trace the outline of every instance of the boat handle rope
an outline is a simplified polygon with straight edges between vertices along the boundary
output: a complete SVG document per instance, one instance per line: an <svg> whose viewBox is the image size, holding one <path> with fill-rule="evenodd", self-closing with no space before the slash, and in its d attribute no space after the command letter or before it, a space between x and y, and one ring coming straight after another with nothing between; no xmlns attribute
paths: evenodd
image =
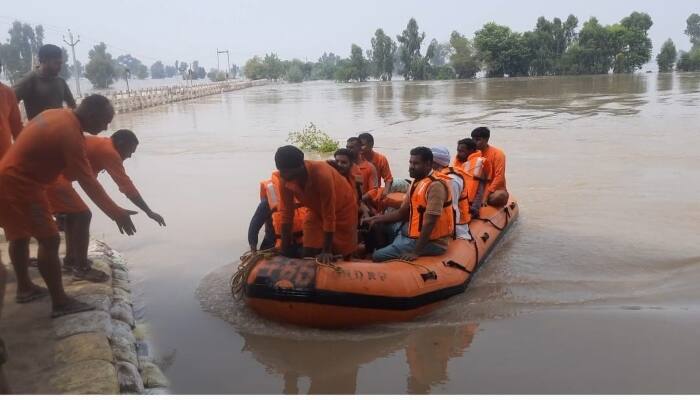
<svg viewBox="0 0 700 400"><path fill-rule="evenodd" d="M443 266L454 268L462 271L467 273L471 273L466 267L459 263L453 260L447 260L442 262Z"/></svg>
<svg viewBox="0 0 700 400"><path fill-rule="evenodd" d="M493 222L490 218L476 218L474 219L486 222L490 224L499 231L503 231L508 224L509 220L511 216L510 215L509 206L506 206L502 209L505 213L505 222L503 226L504 227L500 227ZM510 206L514 208L515 202L513 202Z"/></svg>
<svg viewBox="0 0 700 400"><path fill-rule="evenodd" d="M341 267L332 262L327 264L319 262L317 258L315 257L304 257L303 260L314 260L318 266L322 267L326 267L329 268L338 273L342 272L343 270ZM340 259L343 257L341 256L334 256L335 259Z"/></svg>
<svg viewBox="0 0 700 400"><path fill-rule="evenodd" d="M400 262L408 264L419 268L423 268L426 272L420 274L424 281L431 280L437 280L437 274L435 271L424 265L416 263L411 261L400 259L393 259L391 260L383 261L383 263L392 262Z"/></svg>

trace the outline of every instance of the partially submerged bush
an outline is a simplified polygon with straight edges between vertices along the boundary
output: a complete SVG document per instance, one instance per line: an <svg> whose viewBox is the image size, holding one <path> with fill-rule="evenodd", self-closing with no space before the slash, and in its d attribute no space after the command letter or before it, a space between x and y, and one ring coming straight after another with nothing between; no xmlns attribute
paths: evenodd
<svg viewBox="0 0 700 400"><path fill-rule="evenodd" d="M309 123L302 131L296 131L290 132L287 141L297 146L303 150L314 151L322 153L328 153L335 152L339 146L339 142L331 137L326 133L317 128L313 123Z"/></svg>

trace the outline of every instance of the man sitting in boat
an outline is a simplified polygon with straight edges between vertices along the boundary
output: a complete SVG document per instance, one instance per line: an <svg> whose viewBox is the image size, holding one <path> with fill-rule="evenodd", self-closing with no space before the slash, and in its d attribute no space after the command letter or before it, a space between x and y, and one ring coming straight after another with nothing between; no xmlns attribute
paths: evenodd
<svg viewBox="0 0 700 400"><path fill-rule="evenodd" d="M280 176L279 171L273 171L270 179L260 182L260 202L250 222L248 232L248 241L252 252L258 251L259 232L264 225L265 227L265 232L263 240L260 245L259 250L266 250L274 247L281 249L281 236L282 218L280 210ZM294 254L300 254L299 247L302 243L302 230L303 222L307 212L306 207L301 207L297 205L294 214L294 218L292 230L293 240L292 246Z"/></svg>
<svg viewBox="0 0 700 400"><path fill-rule="evenodd" d="M353 189L346 179L325 161L305 161L303 152L294 146L288 145L278 148L275 157L275 162L280 174L280 207L282 215L281 240L282 253L287 256L294 256L291 250L292 234L292 226L294 218L295 197L301 205L309 209L303 225L303 256L316 256L319 262L325 264L332 262L334 254L339 254L347 257L357 249L357 222L358 208Z"/></svg>
<svg viewBox="0 0 700 400"><path fill-rule="evenodd" d="M459 239L470 240L471 236L469 232L469 222L471 218L469 211L469 202L467 190L468 185L472 180L462 168L449 167L450 159L449 150L443 146L437 146L431 148L433 155L433 169L449 177L452 200L452 207L454 215L455 227L455 238Z"/></svg>
<svg viewBox="0 0 700 400"><path fill-rule="evenodd" d="M359 138L355 137L352 137L347 140L346 148L352 152L356 166L353 168L355 171L355 175L360 175L362 182L362 193L363 195L375 188L379 187L377 168L374 165L363 158L361 152L362 146Z"/></svg>
<svg viewBox="0 0 700 400"><path fill-rule="evenodd" d="M492 175L490 183L486 188L486 196L487 204L494 207L502 207L506 205L509 195L506 186L505 169L506 171L506 158L504 152L500 149L488 144L490 136L490 130L486 127L478 127L471 132L471 138L475 141L477 149L481 152L482 157L486 158L490 162L492 170Z"/></svg>
<svg viewBox="0 0 700 400"><path fill-rule="evenodd" d="M373 136L367 132L363 132L357 136L359 137L361 144L361 152L363 159L374 165L380 178L384 181L385 192L389 193L393 182L393 178L387 158L383 155L373 150L374 142Z"/></svg>
<svg viewBox="0 0 700 400"><path fill-rule="evenodd" d="M432 256L444 254L454 229L454 218L452 208L452 198L449 187L449 177L433 169L433 154L429 148L423 147L416 147L410 151L409 174L414 180L408 193L399 209L389 213L368 218L363 221L371 225L378 223L386 224L403 222L389 226L388 234L394 237L391 244L374 252L372 261L379 262L395 259L401 259L411 261L416 259L420 256Z"/></svg>
<svg viewBox="0 0 700 400"><path fill-rule="evenodd" d="M336 169L342 176L346 178L348 182L354 189L353 193L356 195L356 200L358 203L362 196L363 179L355 162L354 154L348 149L341 148L336 151L333 159L327 162Z"/></svg>

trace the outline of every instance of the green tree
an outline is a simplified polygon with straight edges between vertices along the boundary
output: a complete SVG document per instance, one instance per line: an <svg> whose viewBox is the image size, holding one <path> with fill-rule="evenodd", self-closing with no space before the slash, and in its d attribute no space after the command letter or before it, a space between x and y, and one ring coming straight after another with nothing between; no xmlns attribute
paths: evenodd
<svg viewBox="0 0 700 400"><path fill-rule="evenodd" d="M284 65L277 55L275 53L266 54L263 60L265 78L270 79L276 80L280 78L284 75L285 71Z"/></svg>
<svg viewBox="0 0 700 400"><path fill-rule="evenodd" d="M357 81L362 82L366 81L369 75L369 65L368 61L364 57L362 48L355 44L352 44L351 47L350 67L351 69L351 79Z"/></svg>
<svg viewBox="0 0 700 400"><path fill-rule="evenodd" d="M211 68L207 75L207 77L213 82L218 82L225 81L226 79L226 73L227 72Z"/></svg>
<svg viewBox="0 0 700 400"><path fill-rule="evenodd" d="M539 18L533 31L525 32L523 36L529 50L530 58L530 75L542 76L545 75L553 75L561 73L561 60L564 53L570 46L576 36L576 28L578 24L578 19L570 14L566 21L562 22L560 18L554 18L551 22L544 17Z"/></svg>
<svg viewBox="0 0 700 400"><path fill-rule="evenodd" d="M566 52L562 58L561 69L563 73L570 74L607 74L613 66L613 60L618 50L612 46L613 39L609 29L599 24L597 18L591 17L588 21L584 23L578 35L578 39Z"/></svg>
<svg viewBox="0 0 700 400"><path fill-rule="evenodd" d="M85 68L85 77L92 83L95 88L102 89L108 88L113 83L115 75L114 62L111 54L107 53L105 43L102 42L94 47L89 53L89 61Z"/></svg>
<svg viewBox="0 0 700 400"><path fill-rule="evenodd" d="M316 80L331 80L336 79L336 70L342 58L332 53L328 53L328 54L324 52L322 56L319 58L318 62L313 65L311 72L311 79Z"/></svg>
<svg viewBox="0 0 700 400"><path fill-rule="evenodd" d="M693 44L693 48L700 48L700 15L693 13L688 18L686 22L687 24L686 30L684 32L690 39L691 43Z"/></svg>
<svg viewBox="0 0 700 400"><path fill-rule="evenodd" d="M628 73L641 68L643 65L651 60L652 50L652 44L651 40L648 36L648 31L653 24L650 16L645 13L633 12L630 16L623 18L619 25L614 25L608 28L611 34L612 42L617 49L613 71L616 73Z"/></svg>
<svg viewBox="0 0 700 400"><path fill-rule="evenodd" d="M170 78L174 76L178 73L178 69L174 66L172 65L167 65L166 67L165 65L165 77Z"/></svg>
<svg viewBox="0 0 700 400"><path fill-rule="evenodd" d="M476 73L480 70L480 66L475 54L474 48L469 40L456 31L453 31L450 38L450 44L453 50L452 54L450 56L450 62L455 74L458 79L470 79L475 77Z"/></svg>
<svg viewBox="0 0 700 400"><path fill-rule="evenodd" d="M691 71L700 71L700 49L696 49L689 52L680 51L680 56L676 66L677 70L686 72Z"/></svg>
<svg viewBox="0 0 700 400"><path fill-rule="evenodd" d="M265 66L259 56L255 56L248 60L244 66L243 71L246 78L250 80L256 80L265 78Z"/></svg>
<svg viewBox="0 0 700 400"><path fill-rule="evenodd" d="M294 83L298 83L303 82L304 78L304 72L301 67L297 64L292 64L288 69L286 73L285 79L289 82Z"/></svg>
<svg viewBox="0 0 700 400"><path fill-rule="evenodd" d="M668 72L673 70L673 66L675 62L677 57L677 53L676 48L672 40L669 38L663 45L659 54L657 55L656 59L658 66L660 72Z"/></svg>
<svg viewBox="0 0 700 400"><path fill-rule="evenodd" d="M406 80L416 79L416 76L424 76L424 66L420 50L422 43L425 38L425 32L419 33L418 25L415 19L411 18L408 23L402 34L397 36L397 40L400 44L398 51L399 56L402 66L401 72Z"/></svg>
<svg viewBox="0 0 700 400"><path fill-rule="evenodd" d="M118 56L116 60L117 65L116 68L116 72L118 77L123 77L127 70L128 70L131 75L139 79L146 79L149 74L149 69L138 59L134 57L129 54Z"/></svg>
<svg viewBox="0 0 700 400"><path fill-rule="evenodd" d="M165 67L162 62L159 60L152 64L150 68L151 78L154 79L161 79L165 78L166 74L165 71Z"/></svg>
<svg viewBox="0 0 700 400"><path fill-rule="evenodd" d="M531 58L527 40L522 34L511 31L509 27L490 22L485 24L483 28L475 33L474 44L478 52L479 57L486 67L486 75L489 77L501 77L506 74L509 76L519 76L528 75L530 58Z"/></svg>
<svg viewBox="0 0 700 400"><path fill-rule="evenodd" d="M65 80L67 80L72 76L72 72L71 68L68 64L68 56L66 48L62 48L62 59L63 61L61 69L59 73L59 76Z"/></svg>
<svg viewBox="0 0 700 400"><path fill-rule="evenodd" d="M196 59L192 64L191 68L192 74L191 79L195 80L202 79L206 78L207 74L205 68L200 66L198 61Z"/></svg>
<svg viewBox="0 0 700 400"><path fill-rule="evenodd" d="M386 35L382 29L377 29L374 36L371 40L372 49L368 58L370 58L373 65L374 76L383 81L391 81L394 69L394 59L397 48L396 43L392 40L390 36Z"/></svg>
<svg viewBox="0 0 700 400"><path fill-rule="evenodd" d="M32 29L31 25L18 21L14 21L11 27L8 31L9 36L8 41L4 44L0 45L0 57L2 57L3 63L8 79L13 83L31 70L39 48L43 45L44 31L42 26L38 25Z"/></svg>

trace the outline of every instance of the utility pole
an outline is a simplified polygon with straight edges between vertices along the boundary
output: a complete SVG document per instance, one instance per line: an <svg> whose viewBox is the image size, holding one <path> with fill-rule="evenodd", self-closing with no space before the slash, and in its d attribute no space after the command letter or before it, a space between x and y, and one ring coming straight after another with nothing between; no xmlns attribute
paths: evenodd
<svg viewBox="0 0 700 400"><path fill-rule="evenodd" d="M80 41L79 35L75 41L74 40L72 32L68 29L69 34L70 42L66 41L65 36L63 38L64 43L65 43L71 47L72 53L73 67L76 87L77 95L78 97L82 97L79 80L80 78L79 73L79 69L76 60L75 51L75 47Z"/></svg>
<svg viewBox="0 0 700 400"><path fill-rule="evenodd" d="M125 68L125 78L127 89L127 96L130 97L130 93L129 82L128 80L130 76L130 72L129 68Z"/></svg>
<svg viewBox="0 0 700 400"><path fill-rule="evenodd" d="M227 80L230 72L230 67L229 50L225 50L219 51L217 47L217 70L220 71L219 62L219 54L225 53L226 55L227 53L227 68L225 76Z"/></svg>

